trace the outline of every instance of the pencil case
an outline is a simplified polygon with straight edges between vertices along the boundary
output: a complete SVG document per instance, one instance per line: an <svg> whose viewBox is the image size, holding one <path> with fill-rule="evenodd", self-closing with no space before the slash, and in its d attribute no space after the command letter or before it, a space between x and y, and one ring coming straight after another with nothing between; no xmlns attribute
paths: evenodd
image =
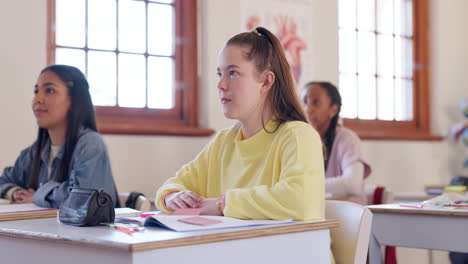
<svg viewBox="0 0 468 264"><path fill-rule="evenodd" d="M112 223L115 219L115 211L113 202L110 195L101 190L78 188L72 188L70 194L62 204L59 209L59 221L65 224L77 226L93 226L98 225L101 223Z"/></svg>

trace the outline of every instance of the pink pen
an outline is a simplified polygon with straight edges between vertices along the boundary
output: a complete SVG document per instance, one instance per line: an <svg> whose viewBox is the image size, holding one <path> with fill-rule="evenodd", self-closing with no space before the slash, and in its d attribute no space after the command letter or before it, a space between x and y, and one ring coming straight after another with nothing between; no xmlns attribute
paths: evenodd
<svg viewBox="0 0 468 264"><path fill-rule="evenodd" d="M398 205L402 207L417 208L423 208L423 204L408 204L401 203Z"/></svg>
<svg viewBox="0 0 468 264"><path fill-rule="evenodd" d="M144 218L148 217L149 216L156 215L152 213L148 213L146 214L140 214L139 217Z"/></svg>

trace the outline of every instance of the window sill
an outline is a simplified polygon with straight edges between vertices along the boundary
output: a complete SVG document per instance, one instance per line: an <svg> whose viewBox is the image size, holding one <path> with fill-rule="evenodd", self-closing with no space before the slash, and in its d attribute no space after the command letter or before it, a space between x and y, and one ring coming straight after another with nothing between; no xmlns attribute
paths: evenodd
<svg viewBox="0 0 468 264"><path fill-rule="evenodd" d="M178 122L159 120L143 120L136 119L128 120L124 120L117 118L110 118L108 117L102 118L97 117L97 121L99 132L103 134L135 135L153 135L176 136L206 137L212 135L216 132L211 129L192 126L188 126Z"/></svg>
<svg viewBox="0 0 468 264"><path fill-rule="evenodd" d="M385 121L377 120L343 119L344 126L352 130L358 134L361 139L366 140L380 140L403 141L440 141L444 140L444 137L431 134L430 131L429 126L423 126L414 121Z"/></svg>
<svg viewBox="0 0 468 264"><path fill-rule="evenodd" d="M391 134L387 132L384 132L380 134L378 133L368 133L362 132L360 133L358 132L359 137L363 140L376 140L403 141L440 141L444 140L444 137L440 136L433 135L420 133L417 132L407 133Z"/></svg>

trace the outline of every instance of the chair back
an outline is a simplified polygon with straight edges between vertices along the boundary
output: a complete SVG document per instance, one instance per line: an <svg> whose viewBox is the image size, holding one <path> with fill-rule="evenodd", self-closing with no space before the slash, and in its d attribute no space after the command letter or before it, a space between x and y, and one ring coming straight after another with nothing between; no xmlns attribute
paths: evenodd
<svg viewBox="0 0 468 264"><path fill-rule="evenodd" d="M393 192L386 187L382 186L374 186L370 185L365 187L365 190L369 206L370 205L385 204L391 204L394 200L394 196ZM384 264L397 264L397 258L396 247L392 246L385 246L383 250L385 257Z"/></svg>
<svg viewBox="0 0 468 264"><path fill-rule="evenodd" d="M325 209L326 219L335 219L339 221L340 227L331 229L331 247L336 264L347 263L361 264L366 262L373 216L370 210L363 206L353 203L345 201L325 200Z"/></svg>
<svg viewBox="0 0 468 264"><path fill-rule="evenodd" d="M365 187L365 191L367 199L368 205L381 204L389 204L393 202L394 200L394 194L389 188L382 186L370 185L366 185Z"/></svg>

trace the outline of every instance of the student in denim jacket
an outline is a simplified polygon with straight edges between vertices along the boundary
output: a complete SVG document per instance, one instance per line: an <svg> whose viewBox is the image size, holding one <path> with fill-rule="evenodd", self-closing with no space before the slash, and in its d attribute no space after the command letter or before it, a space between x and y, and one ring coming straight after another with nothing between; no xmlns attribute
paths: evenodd
<svg viewBox="0 0 468 264"><path fill-rule="evenodd" d="M34 88L34 96L32 102L32 108L39 127L37 139L31 146L21 152L13 167L5 168L0 178L0 197L18 203L33 203L42 207L53 207L58 208L70 192L71 187L101 189L110 194L115 204L117 203L117 193L111 170L107 149L101 137L97 132L94 109L90 95L88 82L83 74L75 67L63 65L53 65L45 68L41 73Z"/></svg>

